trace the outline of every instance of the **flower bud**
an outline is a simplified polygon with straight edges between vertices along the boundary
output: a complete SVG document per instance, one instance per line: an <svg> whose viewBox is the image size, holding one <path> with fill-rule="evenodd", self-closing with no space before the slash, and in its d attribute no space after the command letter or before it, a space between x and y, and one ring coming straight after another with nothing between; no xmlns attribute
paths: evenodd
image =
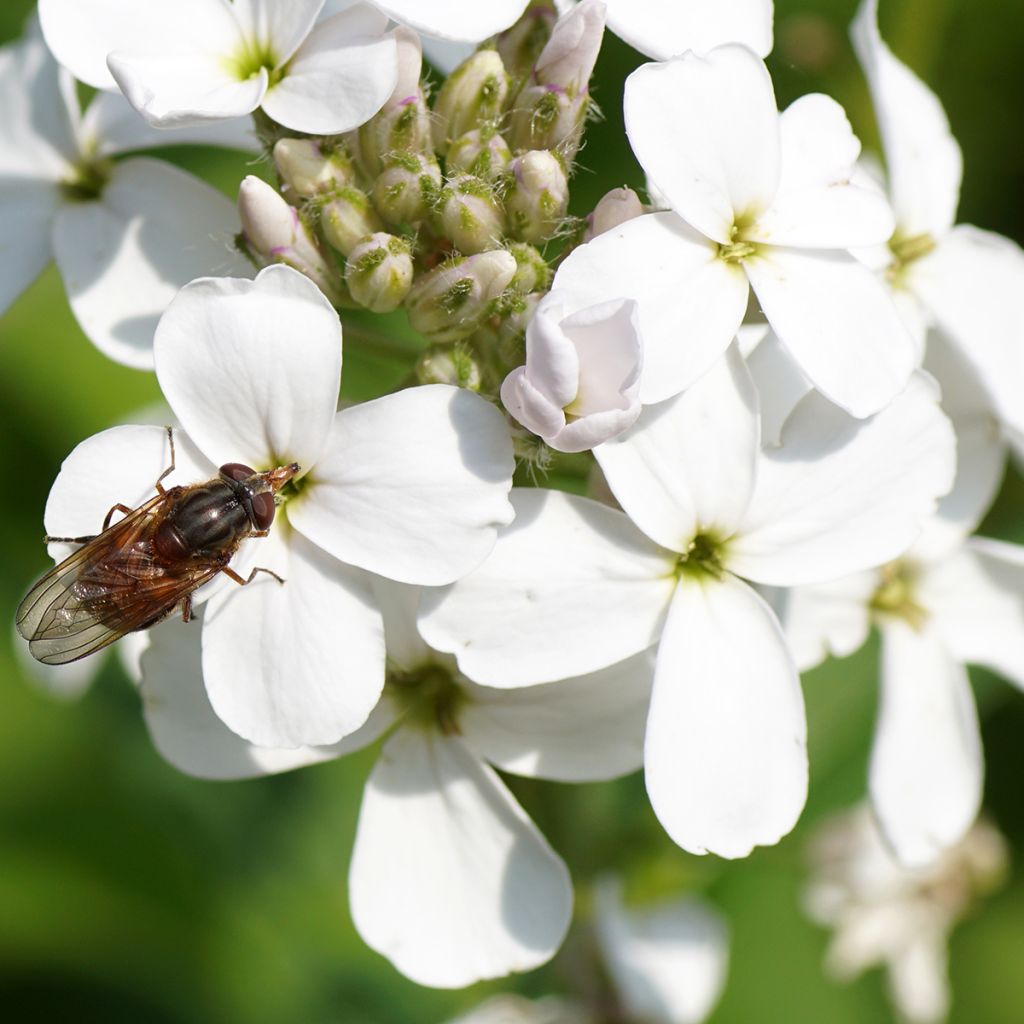
<svg viewBox="0 0 1024 1024"><path fill-rule="evenodd" d="M606 17L606 6L603 0L584 0L559 19L534 67L533 78L536 84L558 88L573 98L585 94L601 47Z"/></svg>
<svg viewBox="0 0 1024 1024"><path fill-rule="evenodd" d="M321 210L320 223L321 231L327 243L347 257L358 242L368 235L383 230L383 226L367 195L357 188L348 187L341 189L336 197L325 203Z"/></svg>
<svg viewBox="0 0 1024 1024"><path fill-rule="evenodd" d="M262 265L282 263L304 274L336 305L347 305L347 297L337 269L318 244L296 209L288 204L275 189L257 177L248 175L240 185L238 203L243 236L252 257Z"/></svg>
<svg viewBox="0 0 1024 1024"><path fill-rule="evenodd" d="M512 183L505 197L505 206L511 233L515 238L532 243L543 243L556 233L566 214L569 195L568 181L561 162L551 151L530 151L514 159L510 165Z"/></svg>
<svg viewBox="0 0 1024 1024"><path fill-rule="evenodd" d="M636 193L631 188L618 188L611 190L602 197L586 219L587 226L583 238L584 243L601 234L612 229L629 220L642 215L645 211L644 207Z"/></svg>
<svg viewBox="0 0 1024 1024"><path fill-rule="evenodd" d="M447 152L446 165L449 174L464 172L488 181L496 179L507 167L512 158L511 150L503 137L491 129L486 128L473 130L462 135L452 143Z"/></svg>
<svg viewBox="0 0 1024 1024"><path fill-rule="evenodd" d="M496 48L509 75L516 80L524 80L530 73L550 37L558 14L550 0L539 0L527 8L517 22L497 37Z"/></svg>
<svg viewBox="0 0 1024 1024"><path fill-rule="evenodd" d="M393 311L404 301L412 285L414 270L409 243L403 239L383 232L379 232L365 238L353 248L348 258L345 271L345 280L352 297L357 303L375 313L385 313Z"/></svg>
<svg viewBox="0 0 1024 1024"><path fill-rule="evenodd" d="M587 93L573 98L556 86L535 85L526 87L519 95L513 107L508 134L510 144L516 149L542 149L559 150L566 159L572 160L579 146L589 102Z"/></svg>
<svg viewBox="0 0 1024 1024"><path fill-rule="evenodd" d="M495 50L477 50L448 76L441 88L434 108L433 139L435 151L444 155L452 141L467 132L497 120L503 112L509 91L509 80L500 56Z"/></svg>
<svg viewBox="0 0 1024 1024"><path fill-rule="evenodd" d="M470 175L463 175L451 179L442 190L438 204L439 220L441 231L454 245L457 250L464 254L472 254L500 247L505 230L505 218L503 208L496 199L492 187L485 182Z"/></svg>
<svg viewBox="0 0 1024 1024"><path fill-rule="evenodd" d="M467 346L457 343L453 346L441 346L433 347L422 355L418 361L415 370L416 380L421 384L447 384L479 392L482 384L482 374L479 362Z"/></svg>
<svg viewBox="0 0 1024 1024"><path fill-rule="evenodd" d="M526 331L526 365L511 371L501 386L501 399L513 417L559 452L585 451L620 434L635 422L641 411L639 391L642 362L642 348L637 327L637 304L632 300L617 299L565 315L561 295L557 291L549 294L539 305Z"/></svg>
<svg viewBox="0 0 1024 1024"><path fill-rule="evenodd" d="M478 254L437 267L415 282L407 302L411 326L436 341L456 340L469 336L489 313L492 305L505 290L516 272L516 261L508 251L497 249Z"/></svg>
<svg viewBox="0 0 1024 1024"><path fill-rule="evenodd" d="M416 225L428 217L437 201L441 188L441 173L439 165L433 155L417 153L403 152L392 155L386 168L378 177L373 186L372 195L375 207L386 222L394 226Z"/></svg>
<svg viewBox="0 0 1024 1024"><path fill-rule="evenodd" d="M511 290L523 295L533 292L547 292L553 275L551 269L539 251L533 246L526 243L515 243L507 247L517 261L517 271L510 285Z"/></svg>
<svg viewBox="0 0 1024 1024"><path fill-rule="evenodd" d="M330 193L354 182L355 174L352 162L342 150L324 150L321 143L315 139L282 138L274 145L273 158L281 183L281 192L293 203L321 194Z"/></svg>
<svg viewBox="0 0 1024 1024"><path fill-rule="evenodd" d="M379 112L358 130L359 160L367 177L376 177L384 167L390 154L397 151L428 152L432 151L430 118L420 80L422 65L422 50L418 35L408 27L400 26L392 32L397 43L398 65L398 80L391 96Z"/></svg>

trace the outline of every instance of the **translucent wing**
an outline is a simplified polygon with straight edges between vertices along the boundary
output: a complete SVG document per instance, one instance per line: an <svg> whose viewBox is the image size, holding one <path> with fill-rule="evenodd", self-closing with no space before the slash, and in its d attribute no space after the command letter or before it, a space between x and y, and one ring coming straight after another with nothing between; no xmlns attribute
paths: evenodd
<svg viewBox="0 0 1024 1024"><path fill-rule="evenodd" d="M17 629L28 642L33 657L46 664L65 664L100 650L128 632L148 627L171 612L183 598L222 569L221 562L198 564L171 572L153 556L152 538L173 492L169 491L153 498L61 562L37 582L19 606L16 618Z"/></svg>

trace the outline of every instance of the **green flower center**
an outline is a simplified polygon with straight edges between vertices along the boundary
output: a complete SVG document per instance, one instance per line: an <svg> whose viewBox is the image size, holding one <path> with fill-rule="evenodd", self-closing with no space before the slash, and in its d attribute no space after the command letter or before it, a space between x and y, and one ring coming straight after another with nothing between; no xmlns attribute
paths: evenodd
<svg viewBox="0 0 1024 1024"><path fill-rule="evenodd" d="M94 201L100 198L111 176L114 165L110 158L84 158L73 170L71 174L60 183L61 192L67 200L74 202L83 202Z"/></svg>
<svg viewBox="0 0 1024 1024"><path fill-rule="evenodd" d="M284 68L279 66L279 61L268 43L254 41L247 44L233 56L226 60L228 72L239 81L244 81L257 75L263 68L268 72L268 87L274 85L284 77Z"/></svg>
<svg viewBox="0 0 1024 1024"><path fill-rule="evenodd" d="M759 246L755 243L743 240L742 235L750 227L751 217L738 217L730 230L730 243L719 243L718 250L718 258L727 263L739 263L756 254Z"/></svg>
<svg viewBox="0 0 1024 1024"><path fill-rule="evenodd" d="M872 612L883 617L900 618L916 630L921 630L927 621L928 613L917 601L915 596L916 582L916 572L912 566L904 562L894 562L883 567L881 581L870 601L869 606Z"/></svg>
<svg viewBox="0 0 1024 1024"><path fill-rule="evenodd" d="M691 579L721 579L725 572L726 550L726 542L716 534L700 531L689 543L685 552L679 556L676 565L676 577L687 577Z"/></svg>
<svg viewBox="0 0 1024 1024"><path fill-rule="evenodd" d="M389 671L387 681L389 690L404 712L406 722L430 729L439 729L449 735L459 734L458 715L468 698L454 671L446 666L435 662L427 662L409 671Z"/></svg>

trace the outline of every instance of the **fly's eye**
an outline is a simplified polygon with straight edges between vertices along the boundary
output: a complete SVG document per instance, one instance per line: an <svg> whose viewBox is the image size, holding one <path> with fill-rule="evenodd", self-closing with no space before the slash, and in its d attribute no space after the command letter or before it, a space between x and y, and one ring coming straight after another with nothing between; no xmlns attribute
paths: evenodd
<svg viewBox="0 0 1024 1024"><path fill-rule="evenodd" d="M251 502L252 516L257 529L261 531L269 529L275 514L275 505L273 495L269 490L253 495Z"/></svg>
<svg viewBox="0 0 1024 1024"><path fill-rule="evenodd" d="M238 482L247 479L255 474L255 470L242 464L234 463L221 466L219 472L222 478Z"/></svg>

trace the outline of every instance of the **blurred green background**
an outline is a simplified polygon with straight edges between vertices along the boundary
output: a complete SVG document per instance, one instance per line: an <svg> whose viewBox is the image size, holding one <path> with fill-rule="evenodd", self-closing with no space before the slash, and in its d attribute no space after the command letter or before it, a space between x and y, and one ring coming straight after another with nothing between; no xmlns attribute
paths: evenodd
<svg viewBox="0 0 1024 1024"><path fill-rule="evenodd" d="M440 1022L499 990L541 994L564 990L579 979L578 943L540 972L455 993L419 989L362 945L349 920L344 883L360 795L373 752L278 778L235 784L207 784L178 775L152 752L135 695L113 658L103 662L93 688L79 701L54 700L25 675L11 650L9 630L0 628L0 1011L9 1022L57 1020L199 1024ZM820 968L827 935L802 918L798 903L807 833L828 811L854 802L862 793L874 709L876 648L806 677L813 781L808 806L798 830L780 844L737 864L691 857L673 847L652 818L638 775L612 785L564 786L512 780L513 788L575 873L581 916L587 915L589 878L612 867L624 870L635 895L670 897L689 887L706 893L729 917L734 942L728 987L712 1020L719 1024L884 1022L891 1019L879 972L844 987L825 979ZM46 566L41 523L45 497L62 459L77 442L160 397L154 377L114 366L91 347L70 315L58 276L51 267L0 321L0 427L10 486L0 510L5 545L0 610L7 623L26 584ZM966 173L960 218L1024 241L1024 6L1017 0L883 0L883 30L892 47L939 92L965 153ZM952 943L953 1021L974 1024L1024 1022L1024 878L1012 874L1008 884L956 932ZM779 0L772 68L781 106L807 91L826 90L844 103L862 139L875 140L865 89L845 37L855 0ZM976 672L988 768L986 807L1018 851L1024 847L1024 697L1002 681ZM574 211L582 215L611 186L643 184L621 132L622 80L642 59L610 35L600 59L594 92L605 118L591 127L573 189ZM346 336L345 394L359 400L393 387L407 372L415 346L399 337L387 352L350 332ZM249 166L236 154L181 149L162 154L232 193ZM994 536L1024 542L1024 484L1013 472L984 530ZM0 9L0 40L16 37L32 5L28 0L5 0Z"/></svg>

